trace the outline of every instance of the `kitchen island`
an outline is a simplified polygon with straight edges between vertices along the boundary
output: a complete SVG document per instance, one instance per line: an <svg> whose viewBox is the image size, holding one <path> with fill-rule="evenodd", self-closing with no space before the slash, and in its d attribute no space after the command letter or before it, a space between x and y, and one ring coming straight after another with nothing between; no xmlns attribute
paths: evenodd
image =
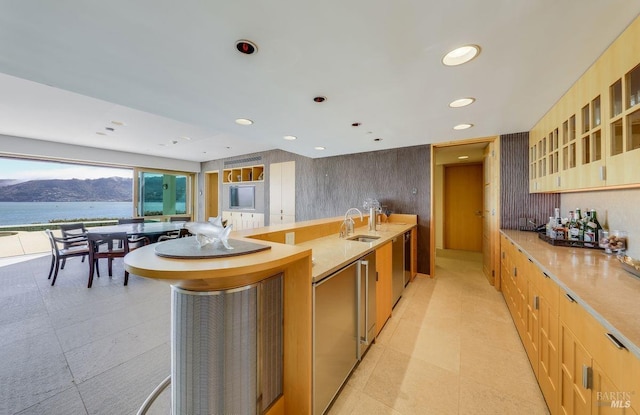
<svg viewBox="0 0 640 415"><path fill-rule="evenodd" d="M391 238L416 228L416 215L411 215L396 216L404 222L383 224L376 232L366 231L366 221L358 223L356 234L374 235L378 237L375 242L367 243L338 238L340 218L333 218L232 233L230 239L240 239L268 245L270 249L249 255L216 259L176 259L159 257L155 254L153 245L141 248L129 254L125 260L125 267L131 273L168 282L179 295L191 294L194 298L201 294L226 292L233 293L269 280L278 275L282 276L282 392L276 401L260 407L269 414L298 413L312 413L312 333L313 319L312 284L315 278L321 278L373 251L379 246L389 242ZM172 375L174 383L179 376L173 364L177 360L191 361L184 345L179 344L179 337L199 329L183 330L175 326L186 325L190 328L195 315L174 310L172 314ZM285 235L293 233L298 245L284 245ZM189 397L172 395L172 405ZM172 391L184 391L186 386L173 384ZM203 396L188 391L190 395L206 400ZM197 339L189 339L185 344L190 345ZM172 308L177 309L175 299ZM415 247L415 238L411 240Z"/></svg>

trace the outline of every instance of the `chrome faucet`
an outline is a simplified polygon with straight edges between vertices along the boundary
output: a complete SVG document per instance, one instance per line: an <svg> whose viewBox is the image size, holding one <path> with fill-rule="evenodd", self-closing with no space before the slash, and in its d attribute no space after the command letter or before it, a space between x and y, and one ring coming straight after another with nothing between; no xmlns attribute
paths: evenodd
<svg viewBox="0 0 640 415"><path fill-rule="evenodd" d="M360 216L361 222L363 219L363 214L359 209L355 208L349 208L345 214L344 219L340 227L339 236L341 238L347 237L354 232L354 223L353 219L348 214L354 209Z"/></svg>

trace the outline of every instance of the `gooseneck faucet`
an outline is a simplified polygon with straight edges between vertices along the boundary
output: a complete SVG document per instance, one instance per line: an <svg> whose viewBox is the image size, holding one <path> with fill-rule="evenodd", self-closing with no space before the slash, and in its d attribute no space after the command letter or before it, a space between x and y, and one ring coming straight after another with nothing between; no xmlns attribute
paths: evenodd
<svg viewBox="0 0 640 415"><path fill-rule="evenodd" d="M352 210L355 210L360 216L360 220L363 221L363 214L359 209L355 208L349 208L345 214L344 219L341 225L339 233L340 238L348 237L354 230L354 221L349 215Z"/></svg>

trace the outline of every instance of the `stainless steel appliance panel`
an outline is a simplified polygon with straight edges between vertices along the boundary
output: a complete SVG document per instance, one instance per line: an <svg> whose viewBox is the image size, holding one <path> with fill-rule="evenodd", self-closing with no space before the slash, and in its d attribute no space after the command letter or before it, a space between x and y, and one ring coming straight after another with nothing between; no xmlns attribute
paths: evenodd
<svg viewBox="0 0 640 415"><path fill-rule="evenodd" d="M354 367L357 362L358 349L357 298L358 264L357 262L314 284L313 299L314 303L313 322L313 406L315 415L323 414Z"/></svg>
<svg viewBox="0 0 640 415"><path fill-rule="evenodd" d="M392 239L392 288L393 304L395 305L401 297L404 286L404 239L402 235Z"/></svg>
<svg viewBox="0 0 640 415"><path fill-rule="evenodd" d="M411 275L411 231L404 233L404 285L407 285L410 279Z"/></svg>
<svg viewBox="0 0 640 415"><path fill-rule="evenodd" d="M360 294L359 303L359 328L360 348L358 358L360 360L368 348L375 337L376 327L376 268L375 251L363 257L359 262L359 290Z"/></svg>

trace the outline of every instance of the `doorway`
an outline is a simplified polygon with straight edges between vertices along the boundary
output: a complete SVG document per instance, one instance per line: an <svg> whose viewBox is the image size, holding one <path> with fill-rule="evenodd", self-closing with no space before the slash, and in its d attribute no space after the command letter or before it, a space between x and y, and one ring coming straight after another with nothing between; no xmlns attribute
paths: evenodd
<svg viewBox="0 0 640 415"><path fill-rule="evenodd" d="M483 164L475 164L449 165L444 167L444 249L481 252L483 247Z"/></svg>
<svg viewBox="0 0 640 415"><path fill-rule="evenodd" d="M499 289L499 273L495 270L499 262L499 211L500 179L499 136L493 136L448 143L432 145L431 192L430 263L430 276L436 276L436 264L440 261L469 261L477 263L483 270L489 283ZM470 233L474 233L474 239L468 237ZM472 197L476 198L474 202L467 201ZM451 180L445 180L445 173ZM449 218L445 225L445 217Z"/></svg>
<svg viewBox="0 0 640 415"><path fill-rule="evenodd" d="M219 216L219 174L218 170L213 172L205 172L204 178L205 184L205 198L204 202L205 212L204 220L207 221L211 217L215 217Z"/></svg>

